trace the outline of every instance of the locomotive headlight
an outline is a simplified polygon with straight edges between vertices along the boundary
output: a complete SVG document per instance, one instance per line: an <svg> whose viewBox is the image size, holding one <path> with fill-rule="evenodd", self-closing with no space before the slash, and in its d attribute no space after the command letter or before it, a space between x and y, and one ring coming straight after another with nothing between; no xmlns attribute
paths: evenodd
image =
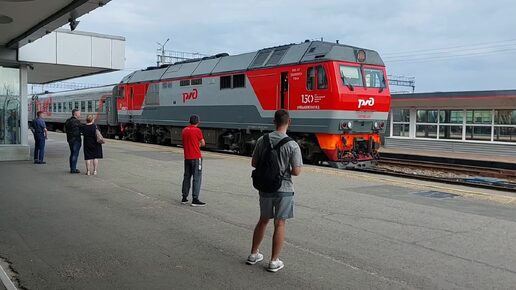
<svg viewBox="0 0 516 290"><path fill-rule="evenodd" d="M379 128L380 130L379 123L378 122L374 122L374 129L378 130Z"/></svg>
<svg viewBox="0 0 516 290"><path fill-rule="evenodd" d="M358 50L356 53L357 61L360 62L365 62L366 58L366 52L363 50Z"/></svg>
<svg viewBox="0 0 516 290"><path fill-rule="evenodd" d="M341 121L339 126L340 126L341 131L342 130L347 130L352 129L352 127L353 123L350 121L346 122L348 121Z"/></svg>

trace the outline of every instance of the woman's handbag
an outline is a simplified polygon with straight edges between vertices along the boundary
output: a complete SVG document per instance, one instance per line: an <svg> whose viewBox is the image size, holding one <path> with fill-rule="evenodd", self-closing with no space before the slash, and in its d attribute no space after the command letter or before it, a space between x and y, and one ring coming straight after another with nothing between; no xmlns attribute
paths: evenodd
<svg viewBox="0 0 516 290"><path fill-rule="evenodd" d="M104 144L105 142L103 137L99 129L98 128L97 126L96 129L96 141L100 144Z"/></svg>

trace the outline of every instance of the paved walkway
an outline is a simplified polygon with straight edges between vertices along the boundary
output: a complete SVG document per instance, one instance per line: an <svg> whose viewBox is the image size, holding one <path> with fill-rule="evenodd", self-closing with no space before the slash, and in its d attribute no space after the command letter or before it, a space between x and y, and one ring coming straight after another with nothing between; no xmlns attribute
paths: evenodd
<svg viewBox="0 0 516 290"><path fill-rule="evenodd" d="M245 265L254 224L258 217L258 198L250 183L250 158L205 152L202 200L209 204L205 209L179 205L182 173L181 148L167 147L111 140L104 146L105 159L101 161L99 176L70 175L67 168L68 149L62 134L51 133L48 145L47 165L35 165L28 162L0 162L0 257L10 260L22 286L31 289L492 289L512 289L516 283L516 213L510 194L479 190L316 167L305 167L301 176L296 178L296 203L295 218L287 223L287 239L282 256L286 267L274 275L265 271L264 263L253 266ZM427 191L438 191L458 194L443 198L429 197ZM261 250L269 257L271 230Z"/></svg>

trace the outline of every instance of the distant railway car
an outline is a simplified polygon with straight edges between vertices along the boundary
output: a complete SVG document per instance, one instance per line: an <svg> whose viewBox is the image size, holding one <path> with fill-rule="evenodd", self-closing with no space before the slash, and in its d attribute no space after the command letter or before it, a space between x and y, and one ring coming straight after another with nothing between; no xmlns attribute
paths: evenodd
<svg viewBox="0 0 516 290"><path fill-rule="evenodd" d="M181 131L191 114L200 114L202 127L208 148L233 150L243 154L251 154L257 139L265 132L273 130L272 118L275 110L283 108L289 111L292 118L289 135L299 143L305 160L315 163L325 160L338 167L366 166L375 161L380 143L380 134L384 129L390 106L390 96L384 63L376 51L333 43L317 41L308 41L303 43L286 45L233 56L222 54L133 72L127 76L109 92L110 87L55 94L35 96L37 104L47 104L47 121L61 125L63 110L70 111L70 106L77 107L84 112L98 113L104 131L109 135L119 135L131 140L175 145L181 143Z"/></svg>
<svg viewBox="0 0 516 290"><path fill-rule="evenodd" d="M63 130L66 119L70 118L72 109L76 108L79 109L84 117L88 114L94 115L96 119L96 123L105 131L109 131L114 135L117 131L117 121L116 100L113 100L112 95L114 85L100 87L70 91L33 95L29 110L29 122L35 118L38 111L42 111L48 127L52 130Z"/></svg>

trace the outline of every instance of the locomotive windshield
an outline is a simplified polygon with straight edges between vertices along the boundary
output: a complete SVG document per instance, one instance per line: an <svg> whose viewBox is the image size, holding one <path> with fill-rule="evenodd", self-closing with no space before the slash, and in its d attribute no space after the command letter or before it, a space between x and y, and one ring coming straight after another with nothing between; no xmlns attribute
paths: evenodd
<svg viewBox="0 0 516 290"><path fill-rule="evenodd" d="M378 88L385 88L385 80L384 75L382 70L378 69L365 68L364 70L365 76L366 85L367 87Z"/></svg>
<svg viewBox="0 0 516 290"><path fill-rule="evenodd" d="M356 66L352 66L342 65L341 64L340 69L341 78L345 86L356 86L361 87L363 86L363 82L362 75L360 67Z"/></svg>
<svg viewBox="0 0 516 290"><path fill-rule="evenodd" d="M372 88L385 88L386 85L383 70L379 69L367 68L364 69L365 79L362 78L362 71L360 67L356 66L340 65L340 72L342 80L344 85L352 87L356 86L359 87L364 87L364 79L365 81L365 86Z"/></svg>

